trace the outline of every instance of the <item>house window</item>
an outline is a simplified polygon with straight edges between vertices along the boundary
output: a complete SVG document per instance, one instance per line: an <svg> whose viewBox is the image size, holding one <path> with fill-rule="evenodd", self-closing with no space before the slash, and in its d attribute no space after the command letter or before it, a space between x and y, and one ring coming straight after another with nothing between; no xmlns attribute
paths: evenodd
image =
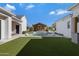
<svg viewBox="0 0 79 59"><path fill-rule="evenodd" d="M67 27L69 30L70 26L70 21L68 21L67 23Z"/></svg>

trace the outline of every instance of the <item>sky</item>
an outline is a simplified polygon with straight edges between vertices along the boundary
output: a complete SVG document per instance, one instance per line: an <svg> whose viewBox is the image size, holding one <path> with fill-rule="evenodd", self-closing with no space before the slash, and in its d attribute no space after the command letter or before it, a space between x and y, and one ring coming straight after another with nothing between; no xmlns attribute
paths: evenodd
<svg viewBox="0 0 79 59"><path fill-rule="evenodd" d="M61 20L59 19L67 15L72 13L72 11L68 11L68 8L74 5L74 3L0 3L0 6L6 9L7 10L8 10L17 15L25 15L26 17L28 26L32 26L33 24L40 23L38 22L48 25L46 26L50 26L58 20Z"/></svg>

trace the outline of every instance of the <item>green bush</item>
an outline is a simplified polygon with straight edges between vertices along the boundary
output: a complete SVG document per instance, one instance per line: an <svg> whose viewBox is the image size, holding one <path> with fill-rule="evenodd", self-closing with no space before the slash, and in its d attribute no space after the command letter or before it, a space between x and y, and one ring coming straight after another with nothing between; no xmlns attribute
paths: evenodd
<svg viewBox="0 0 79 59"><path fill-rule="evenodd" d="M22 34L26 34L26 31L23 31Z"/></svg>

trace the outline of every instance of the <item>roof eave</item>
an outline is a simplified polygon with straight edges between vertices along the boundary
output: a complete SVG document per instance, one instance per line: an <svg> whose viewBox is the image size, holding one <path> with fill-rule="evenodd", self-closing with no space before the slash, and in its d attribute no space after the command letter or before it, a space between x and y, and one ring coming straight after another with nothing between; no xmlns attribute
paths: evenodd
<svg viewBox="0 0 79 59"><path fill-rule="evenodd" d="M69 12L71 10L78 5L79 5L79 3L77 3L75 4L69 8L68 7Z"/></svg>
<svg viewBox="0 0 79 59"><path fill-rule="evenodd" d="M0 9L1 9L5 12L11 15L16 16L16 15L7 10L3 9L5 8L0 7Z"/></svg>

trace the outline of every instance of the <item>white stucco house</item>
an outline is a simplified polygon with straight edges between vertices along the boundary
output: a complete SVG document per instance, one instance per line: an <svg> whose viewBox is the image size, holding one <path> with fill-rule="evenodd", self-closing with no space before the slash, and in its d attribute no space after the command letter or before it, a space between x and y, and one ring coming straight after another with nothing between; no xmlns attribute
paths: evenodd
<svg viewBox="0 0 79 59"><path fill-rule="evenodd" d="M67 10L72 11L73 11L73 13L62 18L54 24L56 24L56 32L64 35L65 37L72 38L72 42L77 43L79 43L79 4L78 3L72 6Z"/></svg>
<svg viewBox="0 0 79 59"><path fill-rule="evenodd" d="M56 32L60 34L62 34L66 37L71 38L71 15L67 15L65 16L59 20L55 23L56 25Z"/></svg>
<svg viewBox="0 0 79 59"><path fill-rule="evenodd" d="M79 43L79 4L75 4L75 5L69 8L69 10L75 12L73 13L71 19L72 17L71 24L71 30L72 42L77 43Z"/></svg>
<svg viewBox="0 0 79 59"><path fill-rule="evenodd" d="M8 11L5 9L1 7L0 8L0 40L3 40L13 38L11 37L17 34L18 36L18 34L22 34L22 32L28 30L26 29L27 25L27 20L25 16L19 16L18 14L18 16L14 14L9 11Z"/></svg>

